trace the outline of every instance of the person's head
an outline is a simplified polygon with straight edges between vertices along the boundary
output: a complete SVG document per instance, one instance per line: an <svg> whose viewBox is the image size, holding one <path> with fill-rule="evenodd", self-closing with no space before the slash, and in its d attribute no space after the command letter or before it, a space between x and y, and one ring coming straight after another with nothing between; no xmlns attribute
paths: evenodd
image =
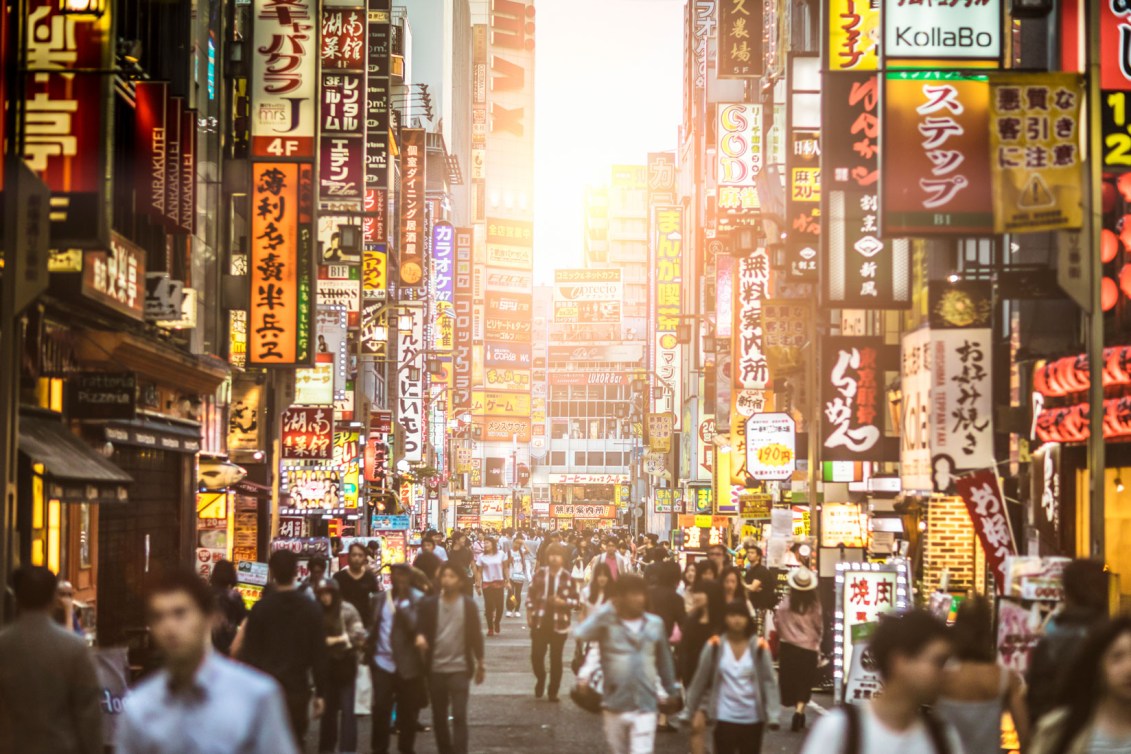
<svg viewBox="0 0 1131 754"><path fill-rule="evenodd" d="M683 574L683 579L686 586L690 587L697 581L698 567L695 562L688 562L685 567Z"/></svg>
<svg viewBox="0 0 1131 754"><path fill-rule="evenodd" d="M293 585L297 574L298 560L296 553L285 549L280 549L271 554L268 561L269 574L276 585L284 587Z"/></svg>
<svg viewBox="0 0 1131 754"><path fill-rule="evenodd" d="M726 631L733 636L751 637L755 632L755 625L749 609L748 603L743 599L728 601L724 609L724 620Z"/></svg>
<svg viewBox="0 0 1131 754"><path fill-rule="evenodd" d="M21 612L43 612L52 607L56 599L57 581L55 574L45 567L39 566L20 566L14 572L12 578L12 584L18 607Z"/></svg>
<svg viewBox="0 0 1131 754"><path fill-rule="evenodd" d="M789 589L789 606L792 611L799 614L806 614L816 605L818 598L818 579L814 572L804 567L799 567L792 570L787 577L787 582Z"/></svg>
<svg viewBox="0 0 1131 754"><path fill-rule="evenodd" d="M351 571L359 572L365 568L368 562L368 558L369 554L366 546L358 542L355 542L349 545L348 556L348 565Z"/></svg>
<svg viewBox="0 0 1131 754"><path fill-rule="evenodd" d="M610 593L613 581L610 567L605 561L598 561L593 568L589 592L589 603L596 603L599 597L608 597Z"/></svg>
<svg viewBox="0 0 1131 754"><path fill-rule="evenodd" d="M763 555L762 549L753 543L749 543L746 547L746 557L748 565L753 566L759 565L762 563Z"/></svg>
<svg viewBox="0 0 1131 754"><path fill-rule="evenodd" d="M465 586L466 576L464 572L450 562L443 562L438 569L438 581L442 592L446 595L450 596L462 592Z"/></svg>
<svg viewBox="0 0 1131 754"><path fill-rule="evenodd" d="M400 594L410 587L412 575L411 569L408 565L401 563L390 565L390 572L392 585L394 592Z"/></svg>
<svg viewBox="0 0 1131 754"><path fill-rule="evenodd" d="M565 560L565 551L559 544L552 544L547 550L546 556L547 562L550 568L555 571L562 568Z"/></svg>
<svg viewBox="0 0 1131 754"><path fill-rule="evenodd" d="M1063 583L1065 603L1068 608L1101 616L1107 614L1108 604L1108 593L1107 578L1102 561L1086 559L1076 559L1066 565L1063 574Z"/></svg>
<svg viewBox="0 0 1131 754"><path fill-rule="evenodd" d="M221 559L214 564L209 579L209 583L214 587L224 589L230 589L234 587L237 582L236 570L234 564L230 561L226 559Z"/></svg>
<svg viewBox="0 0 1131 754"><path fill-rule="evenodd" d="M878 625L869 642L869 650L887 690L898 694L919 706L932 704L937 699L943 679L943 670L953 650L944 623L928 612L916 608L903 613L882 616Z"/></svg>
<svg viewBox="0 0 1131 754"><path fill-rule="evenodd" d="M484 540L484 553L490 555L497 554L498 550L497 540L493 537L489 537Z"/></svg>
<svg viewBox="0 0 1131 754"><path fill-rule="evenodd" d="M368 540L366 547L367 551L370 556L375 557L379 555L380 549L380 545L379 541L375 540Z"/></svg>
<svg viewBox="0 0 1131 754"><path fill-rule="evenodd" d="M659 564L657 571L657 581L658 585L664 588L673 590L677 588L681 577L681 573L678 565L675 561L665 560Z"/></svg>
<svg viewBox="0 0 1131 754"><path fill-rule="evenodd" d="M429 553L435 553L435 542L430 538L424 538L421 543L422 551Z"/></svg>
<svg viewBox="0 0 1131 754"><path fill-rule="evenodd" d="M317 583L324 579L327 571L328 565L327 559L320 555L312 556L308 561L309 578L312 583Z"/></svg>
<svg viewBox="0 0 1131 754"><path fill-rule="evenodd" d="M325 610L335 612L340 609L341 601L341 596L340 589L337 582L332 579L328 579L321 582L316 591L316 595L319 602Z"/></svg>
<svg viewBox="0 0 1131 754"><path fill-rule="evenodd" d="M73 600L75 596L75 589L72 583L65 579L63 579L58 581L55 594L57 602L62 602L68 600Z"/></svg>
<svg viewBox="0 0 1131 754"><path fill-rule="evenodd" d="M957 609L954 625L950 628L955 657L965 662L996 663L995 636L993 629L993 609L989 600L979 594L963 601Z"/></svg>
<svg viewBox="0 0 1131 754"><path fill-rule="evenodd" d="M707 554L709 560L715 564L719 571L726 565L728 560L726 548L720 544L716 544L709 547Z"/></svg>
<svg viewBox="0 0 1131 754"><path fill-rule="evenodd" d="M640 617L644 613L647 599L647 590L646 583L642 577L636 574L624 574L615 582L614 601L618 615L624 618L633 619Z"/></svg>
<svg viewBox="0 0 1131 754"><path fill-rule="evenodd" d="M695 583L698 585L705 581L716 581L719 575L720 569L719 565L712 559L705 559L697 562L696 575Z"/></svg>
<svg viewBox="0 0 1131 754"><path fill-rule="evenodd" d="M618 551L618 546L616 540L610 536L604 539L603 545L606 555L611 556L616 555Z"/></svg>
<svg viewBox="0 0 1131 754"><path fill-rule="evenodd" d="M175 568L159 574L148 584L146 594L146 615L150 634L155 644L170 666L185 668L195 665L205 651L210 639L214 606L213 593L205 582L191 570Z"/></svg>
<svg viewBox="0 0 1131 754"><path fill-rule="evenodd" d="M723 571L720 581L723 588L724 595L728 601L739 598L743 593L742 580L740 572L736 569L732 567L727 567Z"/></svg>

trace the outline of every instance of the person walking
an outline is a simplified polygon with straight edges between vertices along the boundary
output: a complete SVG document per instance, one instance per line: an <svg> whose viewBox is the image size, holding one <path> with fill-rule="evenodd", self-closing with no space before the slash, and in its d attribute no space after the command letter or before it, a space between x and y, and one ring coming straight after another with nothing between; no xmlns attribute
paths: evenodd
<svg viewBox="0 0 1131 754"><path fill-rule="evenodd" d="M86 642L67 627L56 624L51 614L56 600L57 583L55 575L45 567L21 566L13 572L12 585L19 612L17 619L0 633L0 754L100 754L103 747L100 696L101 687Z"/></svg>
<svg viewBox="0 0 1131 754"><path fill-rule="evenodd" d="M336 580L330 579L323 582L317 589L316 597L323 612L323 625L328 657L327 681L325 710L320 722L318 752L326 754L333 754L340 743L342 753L357 752L357 726L355 714L355 697L359 652L365 640L366 632L360 615L353 605L343 600Z"/></svg>
<svg viewBox="0 0 1131 754"><path fill-rule="evenodd" d="M1030 726L1025 701L1025 685L1019 674L1004 667L997 661L996 636L993 627L993 609L986 597L976 596L965 600L959 606L951 632L954 649L954 658L946 670L941 694L935 709L939 717L951 723L959 733L966 751L993 754L1001 751L1001 722L1005 709L1010 712L1022 752L1028 749Z"/></svg>
<svg viewBox="0 0 1131 754"><path fill-rule="evenodd" d="M607 743L612 754L651 754L654 750L658 712L679 698L673 659L662 619L646 612L647 586L640 575L625 573L617 581L612 602L602 607L575 630L575 639L598 643L604 682L602 702L604 731Z"/></svg>
<svg viewBox="0 0 1131 754"><path fill-rule="evenodd" d="M292 730L299 745L303 745L309 724L309 715L320 716L324 707L327 672L327 656L322 612L316 604L296 589L297 555L289 550L277 550L268 559L268 567L273 586L253 607L233 643L233 656L275 678L283 689ZM312 682L314 687L313 704L311 693Z"/></svg>
<svg viewBox="0 0 1131 754"><path fill-rule="evenodd" d="M66 580L59 580L56 589L54 610L52 614L57 624L62 626L85 639L85 631L82 625L75 602L75 589L72 583Z"/></svg>
<svg viewBox="0 0 1131 754"><path fill-rule="evenodd" d="M436 580L439 567L442 561L436 553L436 546L435 542L431 537L425 536L421 542L421 547L420 551L414 559L412 564L413 568L421 571L429 582L433 582Z"/></svg>
<svg viewBox="0 0 1131 754"><path fill-rule="evenodd" d="M373 615L372 597L379 589L378 577L369 567L369 550L359 542L354 542L348 548L348 567L335 573L333 579L338 583L342 599L353 606L362 617L365 627L369 628L369 622Z"/></svg>
<svg viewBox="0 0 1131 754"><path fill-rule="evenodd" d="M307 560L308 577L299 584L299 591L313 601L317 600L316 590L327 579L326 574L328 566L328 561L326 557L319 555L314 555Z"/></svg>
<svg viewBox="0 0 1131 754"><path fill-rule="evenodd" d="M1095 626L1081 646L1065 678L1063 698L1064 704L1041 720L1030 750L1031 754L1126 754L1131 751L1131 617L1125 615Z"/></svg>
<svg viewBox="0 0 1131 754"><path fill-rule="evenodd" d="M605 564L610 571L611 577L614 581L621 575L632 572L631 560L619 551L617 540L610 536L603 540L603 551L593 556L587 564L587 570L593 572L599 563Z"/></svg>
<svg viewBox="0 0 1131 754"><path fill-rule="evenodd" d="M936 702L943 685L944 668L950 656L951 648L946 628L936 617L922 610L912 610L902 614L883 616L869 642L870 653L884 685L884 692L862 705L845 705L821 717L804 742L800 754L828 754L832 752L855 752L859 754L966 754L962 742L952 725L922 710ZM781 672L783 681L786 677L784 667Z"/></svg>
<svg viewBox="0 0 1131 754"><path fill-rule="evenodd" d="M795 710L791 723L791 732L803 731L806 726L806 708L811 699L812 689L816 682L820 647L824 626L821 607L816 590L818 584L816 575L807 568L797 567L788 575L789 592L775 610L775 625L780 639L779 654L782 704Z"/></svg>
<svg viewBox="0 0 1131 754"><path fill-rule="evenodd" d="M714 723L714 754L760 754L766 727L777 730L781 703L779 689L768 644L756 637L755 622L743 594L739 599L728 603L724 611L725 631L721 636L712 638L703 648L696 673L688 692L688 708L692 713L692 728L703 732L710 721Z"/></svg>
<svg viewBox="0 0 1131 754"><path fill-rule="evenodd" d="M248 611L242 597L236 588L237 579L235 565L226 559L222 559L214 564L209 580L216 608L212 636L213 647L222 654L227 655L231 654L231 647L240 626L247 617Z"/></svg>
<svg viewBox="0 0 1131 754"><path fill-rule="evenodd" d="M448 561L451 562L463 571L465 575L465 593L469 596L473 595L474 573L474 555L469 544L467 536L460 532L456 532L452 534L451 548L448 554Z"/></svg>
<svg viewBox="0 0 1131 754"><path fill-rule="evenodd" d="M747 563L743 576L744 587L750 603L755 612L760 635L763 633L767 611L773 611L777 603L777 579L775 573L763 563L763 550L752 542L747 542L745 549L745 554Z"/></svg>
<svg viewBox="0 0 1131 754"><path fill-rule="evenodd" d="M373 693L372 747L374 754L388 754L394 705L396 709L398 728L398 749L401 754L413 754L417 729L417 715L425 700L423 660L415 646L417 631L417 608L424 595L411 586L412 569L404 564L396 564L391 567L392 589L377 592L365 653L372 677Z"/></svg>
<svg viewBox="0 0 1131 754"><path fill-rule="evenodd" d="M509 617L519 617L522 604L522 595L525 585L529 582L532 569L533 557L526 545L525 540L520 530L515 536L512 545L509 579L510 591L510 600L513 601L513 609L509 609L512 605L508 603L505 615Z"/></svg>
<svg viewBox="0 0 1131 754"><path fill-rule="evenodd" d="M677 652L682 637L677 630L686 617L684 601L678 590L681 574L678 563L670 560L652 564L658 567L654 573L656 584L648 587L648 612L659 616L664 622L664 630L674 651ZM678 729L669 721L667 715L661 713L658 722L658 731L667 733L674 732ZM645 576L646 584L649 578Z"/></svg>
<svg viewBox="0 0 1131 754"><path fill-rule="evenodd" d="M536 572L527 595L527 623L531 630L531 663L536 678L535 697L542 698L544 691L548 691L548 701L557 702L563 669L562 662L564 647L570 627L572 610L578 607L580 601L577 589L569 573L564 567L565 553L559 545L551 545L546 554L547 565ZM547 650L550 655L550 670L548 688L545 664Z"/></svg>
<svg viewBox="0 0 1131 754"><path fill-rule="evenodd" d="M477 590L483 595L485 620L487 625L487 637L501 633L501 621L505 606L505 592L506 574L509 569L509 557L500 551L495 538L487 538L484 543L484 551L477 557L475 574Z"/></svg>
<svg viewBox="0 0 1131 754"><path fill-rule="evenodd" d="M486 674L483 634L474 600L463 593L465 576L454 565L447 563L440 567L438 575L440 594L422 600L419 607L416 647L422 652L432 706L433 725L439 754L469 754L468 707L471 678L478 685L483 683Z"/></svg>
<svg viewBox="0 0 1131 754"><path fill-rule="evenodd" d="M210 650L209 645L215 607L211 590L194 572L176 569L161 575L149 585L146 598L146 612L150 635L163 660L163 667L133 689L117 724L115 754L177 754L211 752L239 752L243 754L299 754L289 719L282 689L274 678ZM313 609L314 604L294 591L293 584L289 594ZM70 749L57 748L50 751L63 752ZM20 748L21 754L35 750Z"/></svg>

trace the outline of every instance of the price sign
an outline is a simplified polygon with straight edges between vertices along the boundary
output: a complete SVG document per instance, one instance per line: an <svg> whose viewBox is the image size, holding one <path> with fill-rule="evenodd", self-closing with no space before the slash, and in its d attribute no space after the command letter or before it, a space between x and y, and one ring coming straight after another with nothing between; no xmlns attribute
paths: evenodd
<svg viewBox="0 0 1131 754"><path fill-rule="evenodd" d="M746 471L754 480L789 480L796 468L796 423L787 413L762 413L751 416L746 423Z"/></svg>

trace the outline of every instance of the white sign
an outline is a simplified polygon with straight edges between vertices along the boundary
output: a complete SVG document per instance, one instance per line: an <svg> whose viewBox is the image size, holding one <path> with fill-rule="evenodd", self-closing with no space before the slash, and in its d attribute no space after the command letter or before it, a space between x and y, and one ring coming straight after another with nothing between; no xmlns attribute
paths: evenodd
<svg viewBox="0 0 1131 754"><path fill-rule="evenodd" d="M757 248L749 256L739 260L737 281L734 292L736 318L733 330L733 361L734 387L741 389L766 389L770 381L768 364L763 348L762 301L769 295L770 275L770 259L765 248Z"/></svg>
<svg viewBox="0 0 1131 754"><path fill-rule="evenodd" d="M932 383L930 432L932 464L936 477L949 476L949 471L992 468L995 463L993 451L992 348L991 329L935 330L931 332L931 349L935 357L931 363ZM945 491L940 479L936 479L936 490Z"/></svg>
<svg viewBox="0 0 1131 754"><path fill-rule="evenodd" d="M683 376L682 363L683 348L674 332L656 332L655 370L659 380L656 386L664 392L658 397L652 400L653 414L672 413L674 417L673 431L681 431L681 413L678 409L677 396L682 396L682 380Z"/></svg>
<svg viewBox="0 0 1131 754"><path fill-rule="evenodd" d="M771 480L784 481L790 479L796 467L796 423L787 413L761 413L750 417L746 422L746 472L753 479L762 481Z"/></svg>
<svg viewBox="0 0 1131 754"><path fill-rule="evenodd" d="M931 473L930 424L931 389L931 335L929 330L921 329L903 336L901 347L901 366L902 414L900 463L902 488L906 491L929 491L933 489Z"/></svg>
<svg viewBox="0 0 1131 754"><path fill-rule="evenodd" d="M317 284L317 304L319 308L339 306L350 312L359 312L361 300L361 285L360 280L334 280L318 279Z"/></svg>
<svg viewBox="0 0 1131 754"><path fill-rule="evenodd" d="M644 457L644 467L645 473L652 475L658 475L663 473L666 468L666 455L658 452L647 452Z"/></svg>
<svg viewBox="0 0 1131 754"><path fill-rule="evenodd" d="M259 157L314 158L315 100L317 89L318 49L317 5L309 0L254 0L251 84L251 131L254 155Z"/></svg>
<svg viewBox="0 0 1131 754"><path fill-rule="evenodd" d="M609 485L626 483L630 480L628 474L560 474L550 473L550 484L585 485Z"/></svg>
<svg viewBox="0 0 1131 754"><path fill-rule="evenodd" d="M883 53L888 60L996 60L1001 58L1003 21L1002 16L1002 0L981 0L977 2L949 2L917 3L904 0L884 0L880 13L884 26Z"/></svg>
<svg viewBox="0 0 1131 754"><path fill-rule="evenodd" d="M424 310L420 301L405 301L398 306L399 313L397 342L398 346L396 419L403 431L403 460L418 462L423 460L424 438L423 410L424 328ZM414 371L416 375L410 375L409 371Z"/></svg>

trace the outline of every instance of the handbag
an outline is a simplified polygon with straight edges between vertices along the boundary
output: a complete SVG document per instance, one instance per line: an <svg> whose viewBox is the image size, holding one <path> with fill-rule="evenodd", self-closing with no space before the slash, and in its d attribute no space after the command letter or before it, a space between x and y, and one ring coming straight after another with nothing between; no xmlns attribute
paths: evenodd
<svg viewBox="0 0 1131 754"><path fill-rule="evenodd" d="M603 694L603 675L601 669L596 669L587 684L576 683L570 692L570 697L579 708L591 713L598 713L602 712Z"/></svg>

